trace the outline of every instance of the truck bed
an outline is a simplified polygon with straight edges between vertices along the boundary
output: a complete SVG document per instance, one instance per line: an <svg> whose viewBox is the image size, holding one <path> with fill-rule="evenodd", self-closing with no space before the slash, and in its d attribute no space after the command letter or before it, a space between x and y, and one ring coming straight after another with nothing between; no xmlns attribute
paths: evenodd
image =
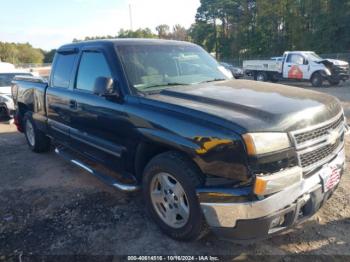
<svg viewBox="0 0 350 262"><path fill-rule="evenodd" d="M45 122L46 118L45 99L45 94L47 86L47 82L41 78L33 77L22 76L20 77L15 77L12 87L12 96L15 104L17 108L16 109L19 113L23 108L20 107L25 107L26 111L32 112L34 120L35 119L40 121L37 122L41 123Z"/></svg>
<svg viewBox="0 0 350 262"><path fill-rule="evenodd" d="M281 61L269 60L247 60L243 61L243 68L244 70L253 71L266 71L282 73L282 63Z"/></svg>

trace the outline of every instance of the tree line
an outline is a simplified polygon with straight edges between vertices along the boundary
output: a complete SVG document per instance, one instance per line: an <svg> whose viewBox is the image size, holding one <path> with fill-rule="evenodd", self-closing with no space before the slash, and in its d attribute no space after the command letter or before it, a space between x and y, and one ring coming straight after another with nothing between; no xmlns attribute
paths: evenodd
<svg viewBox="0 0 350 262"><path fill-rule="evenodd" d="M149 28L142 28L135 30L126 30L122 29L115 35L87 37L83 39L73 39L73 42L110 38L150 38L171 39L194 42L202 46L209 52L215 53L218 58L223 59L276 56L281 54L286 50L311 50L321 53L350 52L350 0L200 0L200 6L197 11L194 23L187 29L179 24L172 27L162 24L156 27L154 32ZM0 42L0 60L14 63L51 63L56 50L46 51L34 48L28 43L24 44L6 43Z"/></svg>
<svg viewBox="0 0 350 262"><path fill-rule="evenodd" d="M170 26L165 24L161 24L155 28L156 32L155 34L150 28L142 28L135 30L127 30L121 29L116 36L110 35L104 36L86 37L83 39L73 39L73 42L85 41L90 40L106 39L121 38L151 38L168 39L184 41L188 41L190 40L187 29L179 24L175 25L171 29Z"/></svg>
<svg viewBox="0 0 350 262"><path fill-rule="evenodd" d="M32 64L51 63L52 61L55 50L47 51L38 48L34 48L28 43L14 43L0 42L0 61L4 62L8 62L14 64Z"/></svg>
<svg viewBox="0 0 350 262"><path fill-rule="evenodd" d="M189 30L192 41L203 46L209 51L216 52L219 57L231 58L237 57L269 56L282 54L286 50L311 50L321 53L345 52L350 50L350 0L201 0L196 16L196 21Z"/></svg>
<svg viewBox="0 0 350 262"><path fill-rule="evenodd" d="M16 64L33 64L52 63L54 55L56 51L55 49L48 51L38 48L34 48L28 43L12 43L0 42L0 61L5 62ZM162 24L156 27L156 33L152 32L151 28L142 28L135 30L127 30L121 29L117 35L98 36L92 37L86 37L83 39L73 39L73 42L77 42L85 40L112 39L110 38L152 38L171 39L175 39L185 41L189 41L188 30L184 27L180 25L176 25L172 28L165 24Z"/></svg>

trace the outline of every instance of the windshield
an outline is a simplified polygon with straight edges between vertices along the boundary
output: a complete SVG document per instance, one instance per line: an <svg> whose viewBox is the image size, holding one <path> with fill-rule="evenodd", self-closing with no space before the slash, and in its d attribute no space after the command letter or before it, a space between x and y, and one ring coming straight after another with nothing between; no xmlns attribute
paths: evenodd
<svg viewBox="0 0 350 262"><path fill-rule="evenodd" d="M6 87L11 86L11 83L15 76L32 76L32 74L28 73L0 73L0 88L2 87Z"/></svg>
<svg viewBox="0 0 350 262"><path fill-rule="evenodd" d="M312 52L313 53L308 53L308 56L311 61L318 61L323 59L318 55L316 53Z"/></svg>
<svg viewBox="0 0 350 262"><path fill-rule="evenodd" d="M173 85L188 85L203 82L225 80L231 77L229 74L218 62L202 49L196 46L190 45L166 45L138 45L118 46L117 49L125 70L130 84L139 91L159 90L167 88Z"/></svg>

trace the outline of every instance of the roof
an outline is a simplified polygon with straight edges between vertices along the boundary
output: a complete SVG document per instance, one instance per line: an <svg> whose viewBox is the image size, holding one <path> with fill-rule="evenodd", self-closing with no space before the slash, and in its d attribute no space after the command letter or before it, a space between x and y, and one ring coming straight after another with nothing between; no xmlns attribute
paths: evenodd
<svg viewBox="0 0 350 262"><path fill-rule="evenodd" d="M314 53L314 51L287 51L285 52L292 53Z"/></svg>
<svg viewBox="0 0 350 262"><path fill-rule="evenodd" d="M60 47L59 49L66 48L79 48L90 45L103 45L107 46L114 45L116 46L121 45L196 45L194 44L189 42L173 40L156 39L136 38L119 38L117 39L110 39L92 40L73 43L67 44Z"/></svg>

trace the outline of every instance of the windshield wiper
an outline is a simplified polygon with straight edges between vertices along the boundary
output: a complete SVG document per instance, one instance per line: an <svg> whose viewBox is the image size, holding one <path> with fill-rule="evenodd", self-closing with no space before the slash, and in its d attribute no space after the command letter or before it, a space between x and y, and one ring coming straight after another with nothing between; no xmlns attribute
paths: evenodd
<svg viewBox="0 0 350 262"><path fill-rule="evenodd" d="M221 81L227 80L228 79L220 78L216 78L214 79L208 80L200 82L201 83L207 83Z"/></svg>
<svg viewBox="0 0 350 262"><path fill-rule="evenodd" d="M149 86L148 86L142 89L156 88L157 87L174 86L188 85L190 84L182 83L174 82L170 82L168 83L160 84Z"/></svg>

